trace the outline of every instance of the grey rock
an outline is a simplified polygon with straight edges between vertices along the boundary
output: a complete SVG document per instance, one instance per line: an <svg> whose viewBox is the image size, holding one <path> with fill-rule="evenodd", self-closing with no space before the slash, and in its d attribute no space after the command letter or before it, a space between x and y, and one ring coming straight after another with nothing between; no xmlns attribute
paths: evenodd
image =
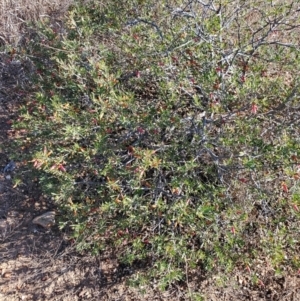
<svg viewBox="0 0 300 301"><path fill-rule="evenodd" d="M55 212L53 211L49 211L39 216L34 218L32 221L33 224L36 224L42 226L44 228L48 228L54 225L55 223Z"/></svg>
<svg viewBox="0 0 300 301"><path fill-rule="evenodd" d="M10 161L5 167L3 171L4 173L7 172L13 171L15 169L16 165L14 161Z"/></svg>

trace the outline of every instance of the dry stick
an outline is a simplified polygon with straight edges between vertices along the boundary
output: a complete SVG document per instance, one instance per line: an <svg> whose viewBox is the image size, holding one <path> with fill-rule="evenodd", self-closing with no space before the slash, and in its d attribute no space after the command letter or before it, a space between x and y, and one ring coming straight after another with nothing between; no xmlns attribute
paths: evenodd
<svg viewBox="0 0 300 301"><path fill-rule="evenodd" d="M186 280L186 284L188 289L189 295L189 299L190 301L192 300L191 297L191 289L189 284L188 269L188 264L186 256L186 254L184 254L185 266Z"/></svg>
<svg viewBox="0 0 300 301"><path fill-rule="evenodd" d="M72 53L74 51L69 51L62 49L57 48L47 45L40 43L39 42L40 45L46 48L52 49L58 51L60 51L68 53Z"/></svg>

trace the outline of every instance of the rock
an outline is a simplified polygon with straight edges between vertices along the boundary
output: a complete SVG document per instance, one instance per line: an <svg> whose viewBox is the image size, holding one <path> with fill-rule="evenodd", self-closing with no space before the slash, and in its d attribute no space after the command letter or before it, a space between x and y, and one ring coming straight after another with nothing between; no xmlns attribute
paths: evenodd
<svg viewBox="0 0 300 301"><path fill-rule="evenodd" d="M15 169L16 165L14 161L10 161L5 167L3 171L4 173L12 171Z"/></svg>
<svg viewBox="0 0 300 301"><path fill-rule="evenodd" d="M49 211L37 217L32 220L32 223L39 225L45 228L48 228L54 225L55 223L55 212L53 211Z"/></svg>
<svg viewBox="0 0 300 301"><path fill-rule="evenodd" d="M4 278L11 278L12 274L11 272L6 272L1 276Z"/></svg>

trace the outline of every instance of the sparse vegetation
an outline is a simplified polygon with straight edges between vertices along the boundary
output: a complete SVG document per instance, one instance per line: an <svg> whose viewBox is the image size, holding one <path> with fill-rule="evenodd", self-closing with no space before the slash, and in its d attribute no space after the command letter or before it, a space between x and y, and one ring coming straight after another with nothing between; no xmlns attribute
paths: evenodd
<svg viewBox="0 0 300 301"><path fill-rule="evenodd" d="M70 7L63 24L58 27L52 24L50 18L44 18L33 26L27 25L32 38L24 41L11 54L11 60L28 58L36 68L33 89L20 109L20 114L13 126L16 135L15 160L21 160L16 150L21 148L33 178L37 178L45 194L55 200L61 215L59 227L71 229L79 250L100 254L109 250L115 253L119 261L133 269L129 284L142 288L150 283L164 290L180 284L186 292L186 298L201 300L201 294L192 283L197 275L218 275L223 282L236 270L245 270L254 285L264 285L263 280L255 273L257 261L269 265L279 275L288 270L296 271L300 268L299 253L300 160L299 99L300 85L299 28L300 24L298 1L208 1L166 1L138 0L134 1L77 1Z"/></svg>

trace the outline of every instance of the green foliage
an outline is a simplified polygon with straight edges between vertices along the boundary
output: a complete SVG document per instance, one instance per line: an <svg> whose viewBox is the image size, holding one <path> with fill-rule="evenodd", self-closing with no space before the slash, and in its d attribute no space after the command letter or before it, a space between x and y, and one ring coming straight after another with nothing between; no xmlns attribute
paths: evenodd
<svg viewBox="0 0 300 301"><path fill-rule="evenodd" d="M268 18L257 21L256 11L244 4L239 14L229 17L234 8L228 2L216 12L211 5L209 11L196 0L188 10L180 8L185 1L146 1L92 1L71 7L65 23L66 35L57 35L48 24L41 24L36 37L26 49L37 65L36 93L31 95L20 111L20 118L14 126L27 159L38 172L39 181L46 193L54 198L62 214L61 228L71 227L79 249L100 252L111 248L123 264L144 266L142 272L130 279L132 284L141 285L154 278L159 279L158 286L163 289L187 279L189 271L200 269L204 272L221 272L228 273L238 266L248 265L258 257L268 255L272 265L277 268L287 263L286 240L292 241L299 218L298 170L295 163L299 163L299 127L296 129L296 111L299 101L299 50L293 46L286 47L271 43L267 24L276 26L278 20L288 20L293 12L283 5L274 10L266 3ZM256 219L269 220L264 224L254 226ZM299 267L299 261L293 255L293 265ZM294 216L293 222L287 222L289 213ZM272 233L276 228L279 237L275 239ZM202 296L195 294L195 300L202 300ZM261 252L254 254L259 245Z"/></svg>

